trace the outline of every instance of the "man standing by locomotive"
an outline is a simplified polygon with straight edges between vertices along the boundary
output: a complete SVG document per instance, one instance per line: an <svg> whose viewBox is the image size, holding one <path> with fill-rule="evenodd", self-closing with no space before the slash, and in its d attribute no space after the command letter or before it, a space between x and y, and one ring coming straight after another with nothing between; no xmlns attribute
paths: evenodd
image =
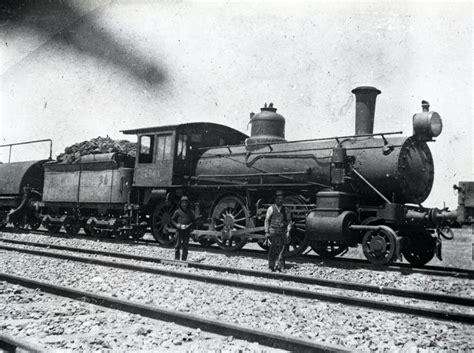
<svg viewBox="0 0 474 353"><path fill-rule="evenodd" d="M182 255L181 260L185 261L187 259L188 251L189 240L192 227L195 223L195 218L194 214L189 207L189 200L187 196L182 196L180 200L180 206L174 213L171 220L172 224L177 228L177 239L175 247L175 259L178 260L180 259L180 251L182 248Z"/></svg>
<svg viewBox="0 0 474 353"><path fill-rule="evenodd" d="M269 206L266 213L265 224L265 230L266 236L270 241L270 247L268 257L268 266L273 271L281 271L284 267L284 254L286 245L289 241L291 226L291 216L289 211L283 205L283 191L277 191L276 194L275 203Z"/></svg>

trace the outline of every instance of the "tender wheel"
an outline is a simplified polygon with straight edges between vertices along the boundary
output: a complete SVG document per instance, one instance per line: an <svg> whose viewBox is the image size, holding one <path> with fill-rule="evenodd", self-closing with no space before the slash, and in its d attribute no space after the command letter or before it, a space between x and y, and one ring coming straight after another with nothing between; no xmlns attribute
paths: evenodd
<svg viewBox="0 0 474 353"><path fill-rule="evenodd" d="M1 212L0 213L0 230L4 229L8 223L7 220L7 218L8 212L3 211Z"/></svg>
<svg viewBox="0 0 474 353"><path fill-rule="evenodd" d="M25 214L23 214L13 220L13 222L12 222L15 229L16 230L23 230L26 228L27 222L27 215Z"/></svg>
<svg viewBox="0 0 474 353"><path fill-rule="evenodd" d="M157 205L154 210L152 218L152 232L154 237L161 245L169 247L173 247L176 241L176 236L175 227L171 224L171 219L175 210L176 210L176 206L168 202L162 202Z"/></svg>
<svg viewBox="0 0 474 353"><path fill-rule="evenodd" d="M65 229L67 234L71 236L77 235L81 227L81 223L80 222L75 220L72 220L67 223L64 226Z"/></svg>
<svg viewBox="0 0 474 353"><path fill-rule="evenodd" d="M96 238L103 239L112 238L113 232L111 229L105 228L95 228L93 233Z"/></svg>
<svg viewBox="0 0 474 353"><path fill-rule="evenodd" d="M28 221L29 226L32 230L36 230L41 226L42 220L40 218L33 216L34 217L30 217Z"/></svg>
<svg viewBox="0 0 474 353"><path fill-rule="evenodd" d="M227 196L220 200L213 210L212 215L213 229L221 233L215 239L219 247L226 251L233 251L241 249L246 243L245 237L232 236L232 231L241 230L248 227L249 215L249 211L243 200L235 196Z"/></svg>
<svg viewBox="0 0 474 353"><path fill-rule="evenodd" d="M20 230L24 230L26 227L25 223L21 222L21 220L15 220L14 222L13 220L13 225L15 230L20 231Z"/></svg>
<svg viewBox="0 0 474 353"><path fill-rule="evenodd" d="M403 255L408 262L414 266L422 266L426 264L434 258L436 247L436 240L431 234L427 233L417 233L411 236L408 236L407 244L402 251Z"/></svg>
<svg viewBox="0 0 474 353"><path fill-rule="evenodd" d="M87 236L91 236L93 235L93 231L91 227L92 226L90 226L86 224L82 226L85 234Z"/></svg>
<svg viewBox="0 0 474 353"><path fill-rule="evenodd" d="M123 240L127 240L129 239L131 234L131 230L120 230L116 235L117 239Z"/></svg>
<svg viewBox="0 0 474 353"><path fill-rule="evenodd" d="M390 228L386 226L379 226L379 230L369 230L364 234L362 242L363 251L367 259L372 263L376 265L387 265L394 261L398 256L400 248L400 243L395 232Z"/></svg>
<svg viewBox="0 0 474 353"><path fill-rule="evenodd" d="M144 229L136 228L132 230L131 235L134 240L138 240L142 238L145 234L145 230Z"/></svg>
<svg viewBox="0 0 474 353"><path fill-rule="evenodd" d="M345 252L348 248L346 245L343 245L335 241L314 241L312 244L312 248L321 258L326 259L331 259L338 255L339 255Z"/></svg>
<svg viewBox="0 0 474 353"><path fill-rule="evenodd" d="M52 234L58 234L60 232L61 226L59 225L49 225L49 223L46 227L49 233Z"/></svg>

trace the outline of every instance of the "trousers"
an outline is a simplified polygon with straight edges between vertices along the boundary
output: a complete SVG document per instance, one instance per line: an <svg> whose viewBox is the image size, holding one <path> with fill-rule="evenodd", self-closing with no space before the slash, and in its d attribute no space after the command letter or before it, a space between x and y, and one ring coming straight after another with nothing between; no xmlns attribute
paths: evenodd
<svg viewBox="0 0 474 353"><path fill-rule="evenodd" d="M270 233L270 246L268 256L268 265L270 269L283 269L285 265L284 258L286 245L285 242L285 234L274 234Z"/></svg>
<svg viewBox="0 0 474 353"><path fill-rule="evenodd" d="M181 230L177 230L177 240L175 246L175 259L178 260L180 259L180 250L182 250L182 255L181 260L185 261L187 259L188 253L188 249L190 237L191 230L188 228L189 229Z"/></svg>

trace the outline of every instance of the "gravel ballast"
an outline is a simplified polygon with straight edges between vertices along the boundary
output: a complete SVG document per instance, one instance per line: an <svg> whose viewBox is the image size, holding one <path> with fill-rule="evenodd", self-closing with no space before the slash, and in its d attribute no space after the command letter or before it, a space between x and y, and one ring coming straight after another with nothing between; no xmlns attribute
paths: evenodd
<svg viewBox="0 0 474 353"><path fill-rule="evenodd" d="M5 272L24 276L66 286L154 305L164 308L219 319L237 324L260 328L326 343L341 345L352 349L371 350L389 350L413 347L428 349L470 350L474 348L470 340L471 326L440 321L424 319L407 315L389 313L291 297L221 286L109 268L12 252L1 251L1 265Z"/></svg>
<svg viewBox="0 0 474 353"><path fill-rule="evenodd" d="M49 294L0 281L0 331L44 347L48 351L54 350L67 351L92 351L107 350L115 352L122 351L217 351L228 348L244 351L264 350L271 352L281 352L283 351L228 337L203 332L199 329L193 329L171 323L154 320L131 314Z"/></svg>

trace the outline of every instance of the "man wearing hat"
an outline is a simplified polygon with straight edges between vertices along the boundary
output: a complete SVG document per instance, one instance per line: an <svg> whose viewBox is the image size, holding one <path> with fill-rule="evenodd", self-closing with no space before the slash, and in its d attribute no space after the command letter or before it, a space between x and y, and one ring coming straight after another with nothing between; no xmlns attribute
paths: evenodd
<svg viewBox="0 0 474 353"><path fill-rule="evenodd" d="M286 244L289 240L289 236L291 228L291 215L288 209L283 206L283 191L277 191L276 194L275 203L269 206L266 213L265 224L265 230L266 236L270 241L270 247L268 257L268 266L273 271L277 270L280 271L284 268L284 253Z"/></svg>
<svg viewBox="0 0 474 353"><path fill-rule="evenodd" d="M188 248L190 236L192 226L195 224L195 217L193 213L189 207L189 200L187 196L182 196L180 200L180 206L174 213L171 220L172 224L177 228L177 239L175 247L175 259L178 260L180 259L180 251L182 248L182 255L181 260L186 261L188 253Z"/></svg>

